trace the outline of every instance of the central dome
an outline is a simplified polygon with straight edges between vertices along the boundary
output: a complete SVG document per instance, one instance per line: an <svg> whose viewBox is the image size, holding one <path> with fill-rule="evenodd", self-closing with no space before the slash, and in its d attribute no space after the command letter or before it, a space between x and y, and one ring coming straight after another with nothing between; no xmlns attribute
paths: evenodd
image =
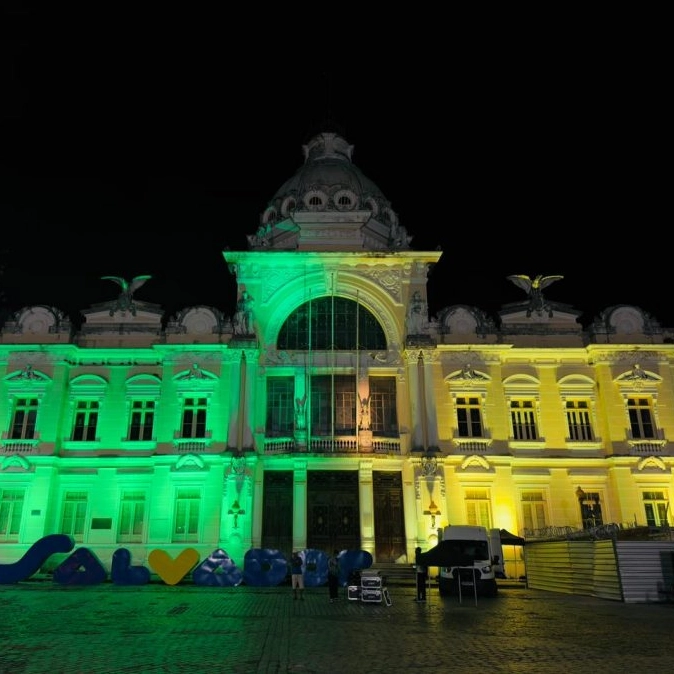
<svg viewBox="0 0 674 674"><path fill-rule="evenodd" d="M398 223L398 217L381 191L351 160L353 149L340 135L332 132L317 134L303 149L305 162L295 174L280 187L261 216L261 224L256 234L248 237L251 248L343 250L408 250L410 238ZM334 230L333 235L326 228Z"/></svg>

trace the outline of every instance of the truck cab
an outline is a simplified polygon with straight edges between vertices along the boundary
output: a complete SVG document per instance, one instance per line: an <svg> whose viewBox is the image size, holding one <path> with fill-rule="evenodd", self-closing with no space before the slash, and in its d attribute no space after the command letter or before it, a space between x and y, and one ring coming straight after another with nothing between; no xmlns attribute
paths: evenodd
<svg viewBox="0 0 674 674"><path fill-rule="evenodd" d="M484 527L467 525L452 525L442 528L442 546L448 566L440 566L438 581L440 595L464 593L464 592L493 597L497 595L498 589L496 579L502 570L502 553L499 542L491 535L491 531Z"/></svg>

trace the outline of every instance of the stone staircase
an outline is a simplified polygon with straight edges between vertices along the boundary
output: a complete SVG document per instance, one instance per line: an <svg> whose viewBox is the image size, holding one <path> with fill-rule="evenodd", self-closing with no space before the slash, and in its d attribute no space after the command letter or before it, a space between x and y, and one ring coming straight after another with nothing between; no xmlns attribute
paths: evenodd
<svg viewBox="0 0 674 674"><path fill-rule="evenodd" d="M398 586L402 585L414 587L416 582L414 565L390 562L373 562L371 569L379 570L385 585Z"/></svg>

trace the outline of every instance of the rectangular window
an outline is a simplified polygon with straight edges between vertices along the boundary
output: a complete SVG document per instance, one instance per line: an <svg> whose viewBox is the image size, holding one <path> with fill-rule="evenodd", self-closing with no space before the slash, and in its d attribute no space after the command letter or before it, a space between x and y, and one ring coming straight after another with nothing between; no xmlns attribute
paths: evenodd
<svg viewBox="0 0 674 674"><path fill-rule="evenodd" d="M665 499L665 493L661 491L646 491L642 494L644 505L647 525L653 527L662 527L669 525L669 501Z"/></svg>
<svg viewBox="0 0 674 674"><path fill-rule="evenodd" d="M590 417L590 407L588 401L584 400L566 400L566 415L569 437L570 441L590 441L594 440Z"/></svg>
<svg viewBox="0 0 674 674"><path fill-rule="evenodd" d="M144 491L123 491L121 497L120 511L118 533L118 538L117 542L121 543L132 542L143 542L146 504L146 496Z"/></svg>
<svg viewBox="0 0 674 674"><path fill-rule="evenodd" d="M72 436L72 441L95 441L96 439L99 405L98 401L92 400L79 400L76 404L76 408L74 424Z"/></svg>
<svg viewBox="0 0 674 674"><path fill-rule="evenodd" d="M481 414L481 402L479 397L470 397L460 396L456 398L456 404L458 437L467 438L473 437L478 438L483 437Z"/></svg>
<svg viewBox="0 0 674 674"><path fill-rule="evenodd" d="M522 493L521 497L524 528L529 531L533 531L545 528L547 526L545 510L545 502L543 493L536 491L528 491Z"/></svg>
<svg viewBox="0 0 674 674"><path fill-rule="evenodd" d="M356 429L356 392L355 379L347 376L336 376L334 379L335 423L335 435L355 435Z"/></svg>
<svg viewBox="0 0 674 674"><path fill-rule="evenodd" d="M38 398L17 398L15 401L12 421L10 435L10 439L21 439L26 440L35 438L35 430L38 406Z"/></svg>
<svg viewBox="0 0 674 674"><path fill-rule="evenodd" d="M582 489L576 492L578 496L581 513L582 526L585 530L594 528L603 524L603 518L602 509L600 501L600 494L596 492L584 492Z"/></svg>
<svg viewBox="0 0 674 674"><path fill-rule="evenodd" d="M206 438L206 433L207 403L207 398L185 398L183 404L181 435L182 438Z"/></svg>
<svg viewBox="0 0 674 674"><path fill-rule="evenodd" d="M536 425L534 402L533 400L513 400L510 403L511 419L514 440L536 440L538 436Z"/></svg>
<svg viewBox="0 0 674 674"><path fill-rule="evenodd" d="M267 437L285 437L292 436L294 431L294 377L268 377L267 382L266 426L265 433Z"/></svg>
<svg viewBox="0 0 674 674"><path fill-rule="evenodd" d="M61 521L61 533L72 536L76 542L83 542L88 497L86 492L78 492L72 491L65 493L64 497Z"/></svg>
<svg viewBox="0 0 674 674"><path fill-rule="evenodd" d="M369 405L371 429L376 436L389 437L397 437L399 433L397 419L396 390L396 381L394 377L373 377L369 379L370 397Z"/></svg>
<svg viewBox="0 0 674 674"><path fill-rule="evenodd" d="M131 407L131 413L128 440L147 441L152 440L153 434L153 430L155 403L155 400L133 400Z"/></svg>
<svg viewBox="0 0 674 674"><path fill-rule="evenodd" d="M467 524L475 526L481 526L491 528L491 517L489 496L487 490L476 489L466 491L465 501L466 505Z"/></svg>
<svg viewBox="0 0 674 674"><path fill-rule="evenodd" d="M650 398L628 398L627 405L631 434L632 439L653 439L656 437Z"/></svg>
<svg viewBox="0 0 674 674"><path fill-rule="evenodd" d="M318 375L311 378L311 434L318 436L343 435L356 435L356 401L357 397L355 381L355 377L340 375Z"/></svg>
<svg viewBox="0 0 674 674"><path fill-rule="evenodd" d="M172 542L176 543L189 542L197 542L199 531L199 518L201 497L199 489L195 488L181 488L177 490L174 517L174 526Z"/></svg>
<svg viewBox="0 0 674 674"><path fill-rule="evenodd" d="M4 489L0 491L0 541L5 542L18 542L20 528L23 512L25 490L21 489Z"/></svg>

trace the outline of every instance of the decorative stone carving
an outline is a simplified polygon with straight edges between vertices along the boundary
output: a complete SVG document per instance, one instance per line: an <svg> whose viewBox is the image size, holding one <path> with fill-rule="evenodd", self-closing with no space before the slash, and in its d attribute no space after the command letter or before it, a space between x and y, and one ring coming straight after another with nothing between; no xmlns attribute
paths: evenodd
<svg viewBox="0 0 674 674"><path fill-rule="evenodd" d="M233 319L233 327L235 335L249 335L253 334L253 307L254 299L245 289L242 293L238 302L236 312Z"/></svg>

